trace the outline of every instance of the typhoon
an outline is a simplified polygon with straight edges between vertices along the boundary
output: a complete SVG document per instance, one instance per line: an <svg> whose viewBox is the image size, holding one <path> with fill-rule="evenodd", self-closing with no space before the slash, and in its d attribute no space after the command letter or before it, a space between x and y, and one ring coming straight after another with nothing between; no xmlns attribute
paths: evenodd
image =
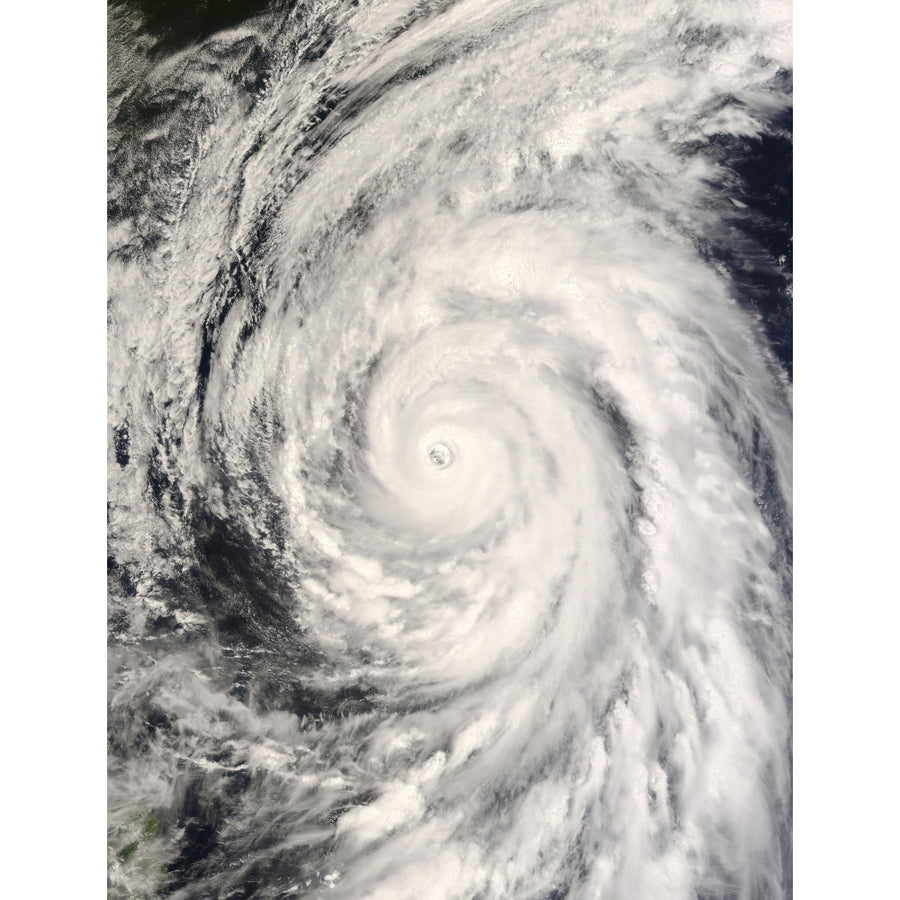
<svg viewBox="0 0 900 900"><path fill-rule="evenodd" d="M110 898L410 900L776 900L791 897L791 733L790 4L777 0L393 0L155 4L118 1L109 5L108 490L108 889Z"/></svg>

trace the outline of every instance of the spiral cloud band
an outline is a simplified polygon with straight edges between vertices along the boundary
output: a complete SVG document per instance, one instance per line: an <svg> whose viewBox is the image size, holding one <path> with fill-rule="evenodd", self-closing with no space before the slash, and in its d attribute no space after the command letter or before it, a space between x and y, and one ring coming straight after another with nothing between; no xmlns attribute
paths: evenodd
<svg viewBox="0 0 900 900"><path fill-rule="evenodd" d="M783 898L791 894L791 397L782 325L790 286L775 213L754 201L747 152L790 142L790 5L778 1L384 0L308 2L252 4L226 26L180 36L126 2L110 6L109 507L109 896L114 897L552 900L562 898Z"/></svg>

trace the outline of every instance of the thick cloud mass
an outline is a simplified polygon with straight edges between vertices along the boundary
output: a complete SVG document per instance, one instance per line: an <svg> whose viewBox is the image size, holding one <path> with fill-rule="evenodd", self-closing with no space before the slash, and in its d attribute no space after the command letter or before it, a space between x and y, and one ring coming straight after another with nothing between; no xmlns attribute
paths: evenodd
<svg viewBox="0 0 900 900"><path fill-rule="evenodd" d="M196 42L122 3L110 9L109 520L110 550L110 897L497 900L786 897L790 896L790 456L789 309L782 171L759 175L789 145L790 7L782 2L378 1L370 3L315 2L232 11L224 31L205 20Z"/></svg>

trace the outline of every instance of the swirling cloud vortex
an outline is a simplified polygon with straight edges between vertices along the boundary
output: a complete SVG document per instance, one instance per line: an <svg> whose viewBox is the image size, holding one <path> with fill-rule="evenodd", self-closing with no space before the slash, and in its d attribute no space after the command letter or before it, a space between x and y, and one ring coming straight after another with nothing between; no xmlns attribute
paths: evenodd
<svg viewBox="0 0 900 900"><path fill-rule="evenodd" d="M304 4L270 11L162 60L147 56L137 94L113 93L110 255L110 886L111 896L410 898L776 898L790 893L790 386L735 273L783 271L748 237L751 214L721 149L726 139L762 140L789 106L790 10L780 3L455 2L414 5L397 2ZM147 121L127 117L138 101L166 110ZM112 55L112 87L135 77L133 71ZM120 11L110 20L126 45L130 20Z"/></svg>

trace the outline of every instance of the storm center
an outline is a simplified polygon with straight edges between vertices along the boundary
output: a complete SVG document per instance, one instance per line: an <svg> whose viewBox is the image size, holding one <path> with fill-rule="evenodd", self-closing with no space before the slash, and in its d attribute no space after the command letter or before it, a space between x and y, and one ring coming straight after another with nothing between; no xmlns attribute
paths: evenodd
<svg viewBox="0 0 900 900"><path fill-rule="evenodd" d="M428 458L435 467L441 468L445 468L449 466L453 463L453 455L449 447L442 443L436 443L428 450Z"/></svg>

